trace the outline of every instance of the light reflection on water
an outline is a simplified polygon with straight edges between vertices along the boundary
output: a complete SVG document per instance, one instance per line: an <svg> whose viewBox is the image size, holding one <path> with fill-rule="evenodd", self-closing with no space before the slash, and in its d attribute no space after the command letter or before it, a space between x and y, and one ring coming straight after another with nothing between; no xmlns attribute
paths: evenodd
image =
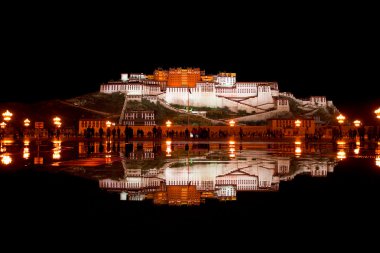
<svg viewBox="0 0 380 253"><path fill-rule="evenodd" d="M316 146L304 147L305 151L301 156L301 144L294 145L290 143L273 144L263 143L245 143L239 144L232 141L226 143L192 143L187 151L182 143L175 143L173 149L171 157L167 157L168 143L165 144L166 156L160 156L161 146L150 143L143 143L147 146L140 149L137 143L133 143L125 153L122 162L123 174L117 178L104 178L99 180L99 188L120 193L120 199L132 201L152 200L154 204L185 205L198 205L208 199L216 199L226 201L232 201L237 200L237 193L241 191L252 192L269 192L278 191L280 182L291 180L298 174L308 174L315 177L325 177L334 170L337 160L333 152L322 154L321 147ZM315 154L318 149L319 155Z"/></svg>
<svg viewBox="0 0 380 253"><path fill-rule="evenodd" d="M120 200L137 201L149 200L156 204L181 205L199 205L209 199L215 199L225 201L236 201L239 192L273 192L280 191L280 181L289 181L299 174L309 175L313 177L325 177L334 172L334 167L341 161L349 158L359 158L374 159L376 165L380 167L380 149L378 144L340 141L336 143L316 143L310 144L299 141L291 142L241 142L237 141L201 143L174 142L170 140L164 140L160 142L135 142L131 143L117 142L63 142L58 139L51 142L43 142L39 145L35 141L13 142L1 142L1 168L17 168L25 166L42 166L66 171L75 174L79 171L81 176L99 180L99 187L104 190L120 193Z"/></svg>

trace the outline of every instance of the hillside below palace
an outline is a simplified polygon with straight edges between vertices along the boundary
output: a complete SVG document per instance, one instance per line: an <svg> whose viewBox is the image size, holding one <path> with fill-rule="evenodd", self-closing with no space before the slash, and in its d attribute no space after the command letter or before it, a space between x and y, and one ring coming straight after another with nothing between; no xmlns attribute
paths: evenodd
<svg viewBox="0 0 380 253"><path fill-rule="evenodd" d="M236 73L230 73L222 72L215 75L206 75L205 72L197 68L171 68L168 70L156 69L152 75L149 75L141 73L121 74L121 79L117 81L110 81L100 86L100 93L108 93L121 92L126 94L126 99L135 100L147 99L153 102L161 101L168 104L174 104L183 106L221 108L227 107L232 111L236 111L242 110L248 113L263 113L271 111L283 112L284 111L289 111L289 99L295 99L300 105L312 108L332 106L332 101L327 101L325 96L312 96L307 99L296 99L292 93L279 91L278 82L238 82Z"/></svg>

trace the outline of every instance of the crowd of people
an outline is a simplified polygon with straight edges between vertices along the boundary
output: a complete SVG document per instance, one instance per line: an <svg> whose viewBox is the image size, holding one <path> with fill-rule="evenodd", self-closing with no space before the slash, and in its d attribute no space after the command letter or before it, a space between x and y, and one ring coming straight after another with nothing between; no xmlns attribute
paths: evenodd
<svg viewBox="0 0 380 253"><path fill-rule="evenodd" d="M168 129L164 131L160 126L153 126L149 130L141 128L133 128L127 125L123 130L118 126L113 127L108 127L104 129L100 127L97 132L93 127L89 127L79 134L75 129L48 129L43 132L33 129L31 129L26 132L21 131L13 133L13 138L34 137L38 135L50 138L72 138L70 137L79 138L92 139L97 138L111 140L123 140L128 141L132 139L159 139L163 138L182 139L188 140L193 139L223 139L233 137L248 141L253 140L283 139L287 137L301 136L296 132L286 135L284 130L276 130L268 128L261 130L257 130L239 127L232 129L219 128L218 130L212 130L208 127L196 127L179 129ZM340 126L335 126L326 128L318 128L312 133L306 131L303 136L306 141L318 141L324 139L330 139L334 141L344 138L353 139L359 138L361 140L380 140L380 127L364 127L344 129ZM6 136L3 128L0 132L0 140ZM330 128L330 133L327 132Z"/></svg>

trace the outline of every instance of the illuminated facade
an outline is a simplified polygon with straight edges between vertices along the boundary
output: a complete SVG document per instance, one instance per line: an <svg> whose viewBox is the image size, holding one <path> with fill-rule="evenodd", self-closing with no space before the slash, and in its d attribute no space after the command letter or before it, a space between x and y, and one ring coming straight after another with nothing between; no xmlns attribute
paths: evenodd
<svg viewBox="0 0 380 253"><path fill-rule="evenodd" d="M129 78L128 76L130 76L126 73L122 73L121 76L121 81L124 82L128 82Z"/></svg>
<svg viewBox="0 0 380 253"><path fill-rule="evenodd" d="M180 87L167 87L165 95L166 102L173 104L177 104L186 106L189 98L189 103L191 106L220 108L227 107L233 111L245 110L249 113L254 112L265 112L266 110L275 109L275 97L278 96L277 83L273 82L237 82L231 86L224 86L217 83L202 82L198 82L195 87L189 89Z"/></svg>
<svg viewBox="0 0 380 253"><path fill-rule="evenodd" d="M200 205L200 197L201 195L199 191L197 191L196 187L191 185L177 185L173 186L167 186L167 196L168 204L171 205Z"/></svg>
<svg viewBox="0 0 380 253"><path fill-rule="evenodd" d="M79 123L78 132L79 134L83 134L86 132L87 128L94 128L95 133L98 133L100 128L103 128L103 130L106 130L107 128L106 124L107 120L105 119L79 119Z"/></svg>
<svg viewBox="0 0 380 253"><path fill-rule="evenodd" d="M210 152L206 156L211 158L206 161L204 157L193 158L191 164L186 158L167 163L160 168L149 169L146 162L139 167L137 160L133 168L123 161L124 173L124 179L104 179L99 181L99 186L104 189L129 193L128 200L144 200L153 193L154 204L185 205L198 205L206 198L216 198L220 200L236 200L236 192L247 191L278 191L280 181L292 180L297 174L308 174L314 177L325 177L332 172L336 163L334 158L318 157L305 155L301 157L295 157L274 156L263 151L253 150L245 152L245 156L234 159L220 161L216 153ZM294 152L294 148L284 144L285 151ZM140 197L131 199L138 193ZM145 160L150 159L142 157L140 159ZM215 160L210 157L215 157Z"/></svg>
<svg viewBox="0 0 380 253"><path fill-rule="evenodd" d="M169 76L168 70L158 69L157 68L154 72L154 80L159 81L168 81L168 74Z"/></svg>
<svg viewBox="0 0 380 253"><path fill-rule="evenodd" d="M310 102L315 105L321 106L325 106L327 105L327 101L325 96L311 96L310 98Z"/></svg>
<svg viewBox="0 0 380 253"><path fill-rule="evenodd" d="M129 110L124 112L124 116L122 120L122 125L137 126L154 126L155 124L155 115L154 111L134 110L133 111Z"/></svg>
<svg viewBox="0 0 380 253"><path fill-rule="evenodd" d="M296 133L304 135L305 134L314 134L316 129L315 120L312 118L308 119L299 119L301 122L299 127L296 126L295 122L297 119L268 119L267 122L269 127L273 130L279 130L283 131L284 130L285 135L289 135L293 136L295 132Z"/></svg>
<svg viewBox="0 0 380 253"><path fill-rule="evenodd" d="M212 75L202 75L201 77L201 81L204 82L213 82L215 81L215 77Z"/></svg>
<svg viewBox="0 0 380 253"><path fill-rule="evenodd" d="M121 92L126 93L126 99L140 100L146 98L153 102L160 100L170 104L185 106L220 108L228 107L232 112L245 111L251 115L246 116L235 119L236 122L243 121L257 121L277 117L278 113L290 112L289 100L294 100L301 107L304 112L310 112L320 107L333 106L332 101L327 101L326 97L322 96L313 96L308 99L296 99L293 94L288 92L279 92L278 82L238 82L236 73L232 73L222 72L217 75L206 75L198 68L170 68L169 70L157 69L154 72L154 79L148 79L145 74L122 74L121 81L113 81L101 85L100 92L106 93Z"/></svg>
<svg viewBox="0 0 380 253"><path fill-rule="evenodd" d="M277 101L277 110L280 111L290 111L289 101L288 99L278 98Z"/></svg>
<svg viewBox="0 0 380 253"><path fill-rule="evenodd" d="M151 80L145 80L143 81L134 82L130 81L129 82L117 81L111 81L106 84L102 84L100 88L100 92L103 93L109 93L122 92L127 94L125 95L137 95L141 96L148 95L157 95L161 93L160 82L158 82Z"/></svg>
<svg viewBox="0 0 380 253"><path fill-rule="evenodd" d="M129 77L130 80L133 81L140 81L148 78L147 77L144 73L131 73Z"/></svg>
<svg viewBox="0 0 380 253"><path fill-rule="evenodd" d="M193 88L195 87L197 82L201 81L201 70L198 68L170 68L168 74L168 82L167 87L181 87L186 88L188 87Z"/></svg>
<svg viewBox="0 0 380 253"><path fill-rule="evenodd" d="M216 82L223 86L231 86L235 84L236 82L236 73L232 73L220 72L216 77Z"/></svg>

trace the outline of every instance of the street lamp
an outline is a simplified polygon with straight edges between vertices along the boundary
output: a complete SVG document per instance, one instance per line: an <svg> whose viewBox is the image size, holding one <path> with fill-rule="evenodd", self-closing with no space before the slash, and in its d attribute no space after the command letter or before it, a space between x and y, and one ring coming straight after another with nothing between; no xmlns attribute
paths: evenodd
<svg viewBox="0 0 380 253"><path fill-rule="evenodd" d="M229 140L229 156L230 158L234 158L236 157L235 150L235 141L231 140L230 142Z"/></svg>
<svg viewBox="0 0 380 253"><path fill-rule="evenodd" d="M24 122L24 126L26 127L30 126L30 120L29 119L25 119Z"/></svg>
<svg viewBox="0 0 380 253"><path fill-rule="evenodd" d="M24 143L23 156L24 159L29 159L30 155L29 144L29 140L24 140Z"/></svg>
<svg viewBox="0 0 380 253"><path fill-rule="evenodd" d="M2 155L2 157L1 161L4 165L8 165L12 162L12 158L7 154L3 154L5 155Z"/></svg>
<svg viewBox="0 0 380 253"><path fill-rule="evenodd" d="M302 152L302 150L300 146L296 146L295 149L295 155L296 157L300 157L300 156Z"/></svg>
<svg viewBox="0 0 380 253"><path fill-rule="evenodd" d="M14 115L8 110L2 114L3 117L6 122L10 121L12 116Z"/></svg>
<svg viewBox="0 0 380 253"><path fill-rule="evenodd" d="M166 143L166 157L170 157L172 152L171 145L172 141L171 143L171 140L167 140Z"/></svg>
<svg viewBox="0 0 380 253"><path fill-rule="evenodd" d="M170 126L171 128L172 122L169 120L167 120L165 124L166 124L166 135L169 139L170 137L172 138L174 137L174 133L173 131L173 136L171 136L172 134L169 130Z"/></svg>
<svg viewBox="0 0 380 253"><path fill-rule="evenodd" d="M344 117L341 113L338 117L337 115L337 120L339 124L342 124L344 122L345 118L345 115Z"/></svg>
<svg viewBox="0 0 380 253"><path fill-rule="evenodd" d="M297 133L296 134L298 137L299 133L299 129L301 125L301 120L297 119L297 121L296 119L294 123L296 128L297 128Z"/></svg>
<svg viewBox="0 0 380 253"><path fill-rule="evenodd" d="M106 125L108 129L110 127L112 123L109 121L108 122L107 120Z"/></svg>
<svg viewBox="0 0 380 253"><path fill-rule="evenodd" d="M5 124L1 124L1 128L5 129L3 128L5 128L7 124L5 123L9 123L9 120L10 122L12 115L13 117L13 113L9 112L9 110L5 111L7 112L2 113L3 118L5 122L2 122Z"/></svg>
<svg viewBox="0 0 380 253"><path fill-rule="evenodd" d="M380 119L380 106L378 109L373 112L375 113L377 118Z"/></svg>
<svg viewBox="0 0 380 253"><path fill-rule="evenodd" d="M360 120L356 120L352 123L354 123L355 127L359 127L361 125L361 121Z"/></svg>
<svg viewBox="0 0 380 253"><path fill-rule="evenodd" d="M61 119L59 117L55 117L54 119L53 117L53 122L55 126L59 128L60 127L62 123L61 124Z"/></svg>
<svg viewBox="0 0 380 253"><path fill-rule="evenodd" d="M232 135L234 138L235 134L235 130L234 127L236 123L232 118L229 122L229 125L232 129L232 133L233 131Z"/></svg>
<svg viewBox="0 0 380 253"><path fill-rule="evenodd" d="M59 160L61 157L61 141L53 141L53 145L54 145L52 158L55 160Z"/></svg>
<svg viewBox="0 0 380 253"><path fill-rule="evenodd" d="M1 122L0 125L0 126L3 130L5 128L7 124L5 122Z"/></svg>
<svg viewBox="0 0 380 253"><path fill-rule="evenodd" d="M346 159L346 152L342 149L338 151L337 154L337 158L340 160Z"/></svg>
<svg viewBox="0 0 380 253"><path fill-rule="evenodd" d="M61 127L62 121L61 123L61 118L60 118L56 116L57 117L53 118L53 122L57 129L56 133L56 137L59 138L60 134L59 128Z"/></svg>
<svg viewBox="0 0 380 253"><path fill-rule="evenodd" d="M25 128L26 128L30 126L30 121L28 118L24 120L24 124ZM25 133L23 134L28 134L28 133L27 129L25 129Z"/></svg>
<svg viewBox="0 0 380 253"><path fill-rule="evenodd" d="M339 124L339 138L342 138L343 136L341 125L343 124L346 117L343 115L341 114L336 117Z"/></svg>

